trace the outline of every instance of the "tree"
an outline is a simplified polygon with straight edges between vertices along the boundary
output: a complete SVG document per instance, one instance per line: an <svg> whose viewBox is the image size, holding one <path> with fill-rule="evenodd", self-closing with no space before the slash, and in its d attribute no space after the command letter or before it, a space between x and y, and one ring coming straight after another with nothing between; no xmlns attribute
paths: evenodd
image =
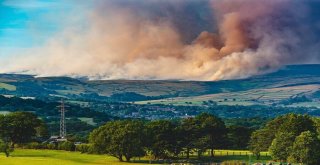
<svg viewBox="0 0 320 165"><path fill-rule="evenodd" d="M176 125L170 121L166 120L160 120L156 121L152 121L150 122L146 125L146 129L149 141L148 142L148 149L150 149L155 158L155 159L168 157L171 152L172 154L175 150L175 146L177 145L175 129Z"/></svg>
<svg viewBox="0 0 320 165"><path fill-rule="evenodd" d="M230 147L233 149L244 149L248 147L249 139L250 141L250 136L252 132L249 128L241 126L232 126L228 127L228 138L230 143Z"/></svg>
<svg viewBox="0 0 320 165"><path fill-rule="evenodd" d="M316 129L315 124L311 117L307 115L291 114L286 114L288 115L284 115L282 121L283 119L282 124L279 125L279 130L278 128L277 132L288 132L292 133L296 136L299 136L302 132L307 131L316 132Z"/></svg>
<svg viewBox="0 0 320 165"><path fill-rule="evenodd" d="M5 153L6 157L9 157L11 151L12 152L13 151L10 147L8 143L1 140L0 141L0 154L1 152Z"/></svg>
<svg viewBox="0 0 320 165"><path fill-rule="evenodd" d="M277 134L283 134L285 133L293 137L290 137L294 139L290 140L291 146L293 142L295 137L301 134L301 132L307 131L316 132L315 122L313 121L311 117L307 115L292 114L288 114L286 115L280 116L268 122L264 128L253 133L251 137L250 144L250 149L258 158L259 156L259 152L264 151L265 151L266 147L273 145L272 149L274 149L274 152L278 152L278 151L285 155L289 154L282 150L281 149L277 150L279 148L273 148L279 145L285 145L281 143L283 142L287 142L282 139L283 138L290 138L284 135L282 135L286 137L279 137L279 135L277 140L275 140ZM274 154L278 156L278 153ZM271 143L275 142L275 144ZM283 156L280 157L283 158Z"/></svg>
<svg viewBox="0 0 320 165"><path fill-rule="evenodd" d="M38 126L35 128L36 132L36 136L38 137L42 137L42 139L48 139L50 137L47 125L42 121L41 121L39 125L40 126Z"/></svg>
<svg viewBox="0 0 320 165"><path fill-rule="evenodd" d="M38 117L34 114L29 112L15 112L4 116L0 116L0 136L3 141L7 143L11 143L11 147L13 148L14 144L21 143L25 143L29 142L33 139L32 138L36 137L38 128L43 126L43 124L41 120L37 118Z"/></svg>
<svg viewBox="0 0 320 165"><path fill-rule="evenodd" d="M320 164L320 141L317 137L316 134L309 131L304 131L306 132L303 132L298 136L296 138L293 145L291 154L289 160L296 162L302 163L308 165Z"/></svg>
<svg viewBox="0 0 320 165"><path fill-rule="evenodd" d="M258 158L256 159L260 159L260 153L264 151L267 151L270 145L267 143L265 142L270 141L270 135L267 129L261 129L252 133L249 143L249 148L252 153ZM272 142L272 139L271 140Z"/></svg>
<svg viewBox="0 0 320 165"><path fill-rule="evenodd" d="M184 149L186 143L185 139L185 135L186 135L183 128L181 127L181 123L179 122L180 123L175 123L175 127L173 131L175 133L171 136L174 136L175 142L173 142L173 145L172 152L175 157L179 157L179 155ZM189 136L188 134L187 136Z"/></svg>
<svg viewBox="0 0 320 165"><path fill-rule="evenodd" d="M214 155L214 149L218 147L222 147L223 145L226 141L226 136L227 130L224 122L219 118L213 115L207 113L203 113L196 117L196 119L199 124L200 133L202 136L202 138L200 139L206 140L207 147L206 148L206 149L210 149L210 152L212 158Z"/></svg>
<svg viewBox="0 0 320 165"><path fill-rule="evenodd" d="M295 135L293 133L285 132L279 132L276 136L276 137L272 142L271 146L269 147L269 151L271 155L274 160L287 160L291 152L293 143L295 139Z"/></svg>
<svg viewBox="0 0 320 165"><path fill-rule="evenodd" d="M94 149L99 153L108 154L115 157L119 159L119 161L123 161L124 156L128 162L133 157L138 157L146 155L143 149L144 145L143 140L145 139L145 135L143 134L144 126L143 122L134 120L124 120L122 121L115 121L109 122L102 126L94 130L90 135L89 140L93 145Z"/></svg>
<svg viewBox="0 0 320 165"><path fill-rule="evenodd" d="M183 145L186 150L186 156L188 160L190 156L190 150L194 148L195 148L197 140L198 140L200 136L199 133L199 129L196 121L195 118L185 118L187 119L183 119L181 124L180 125L181 132L180 134L183 141Z"/></svg>
<svg viewBox="0 0 320 165"><path fill-rule="evenodd" d="M210 142L209 136L201 136L195 141L194 142L195 150L197 151L198 159L201 159L201 157L204 151L205 152L207 150L209 145L208 144L209 140Z"/></svg>

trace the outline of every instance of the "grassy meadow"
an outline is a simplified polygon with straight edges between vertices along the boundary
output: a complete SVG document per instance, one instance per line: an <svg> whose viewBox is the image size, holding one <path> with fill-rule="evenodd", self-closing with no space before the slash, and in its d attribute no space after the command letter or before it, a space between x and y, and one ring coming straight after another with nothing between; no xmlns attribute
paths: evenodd
<svg viewBox="0 0 320 165"><path fill-rule="evenodd" d="M16 90L16 86L11 85L6 83L1 83L0 81L0 89L5 89L11 91L15 91Z"/></svg>
<svg viewBox="0 0 320 165"><path fill-rule="evenodd" d="M82 154L78 152L72 152L52 150L40 150L20 149L16 149L8 159L4 154L0 154L0 164L3 165L123 165L127 164L138 165L143 165L140 163L130 163L120 162L115 158L110 156L100 155L96 155Z"/></svg>
<svg viewBox="0 0 320 165"><path fill-rule="evenodd" d="M22 149L16 149L11 155L8 159L4 154L0 153L0 165L20 165L24 164L29 165L131 165L141 165L150 163L147 158L141 159L141 161L134 161L129 163L125 162L120 162L115 158L110 156L102 155L86 154L82 154L78 152L73 152L53 150L44 150ZM224 161L232 161L234 160L244 162L267 162L271 159L266 153L262 153L261 160L257 161L251 153L247 151L233 150L216 150L215 155L216 155L214 159L212 159L206 156L202 159L205 161L223 162ZM191 157L196 159L196 155L194 153Z"/></svg>

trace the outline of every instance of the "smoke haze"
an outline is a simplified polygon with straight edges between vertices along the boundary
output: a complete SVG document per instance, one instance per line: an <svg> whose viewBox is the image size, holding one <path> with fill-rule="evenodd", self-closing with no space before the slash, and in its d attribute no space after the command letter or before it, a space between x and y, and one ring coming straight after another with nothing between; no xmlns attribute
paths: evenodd
<svg viewBox="0 0 320 165"><path fill-rule="evenodd" d="M86 76L92 79L171 79L194 80L216 80L242 78L273 71L284 65L302 63L319 63L319 51L320 21L317 15L318 1L272 0L208 0L204 1L182 0L110 0L108 1L95 1L95 5L87 12L85 18L77 18L76 12L71 16L66 16L67 26L63 31L53 37L41 47L33 48L0 62L0 72L28 73L40 76Z"/></svg>

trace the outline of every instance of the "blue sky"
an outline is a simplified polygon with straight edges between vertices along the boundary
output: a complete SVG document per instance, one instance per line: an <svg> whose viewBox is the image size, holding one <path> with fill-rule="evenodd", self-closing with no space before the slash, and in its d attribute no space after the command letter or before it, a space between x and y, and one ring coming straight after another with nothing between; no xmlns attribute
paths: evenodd
<svg viewBox="0 0 320 165"><path fill-rule="evenodd" d="M45 41L59 31L63 29L66 21L66 15L70 15L70 12L74 9L73 4L76 4L69 0L0 0L0 57L8 56L16 51L21 51L21 49L29 48L37 46L41 46Z"/></svg>

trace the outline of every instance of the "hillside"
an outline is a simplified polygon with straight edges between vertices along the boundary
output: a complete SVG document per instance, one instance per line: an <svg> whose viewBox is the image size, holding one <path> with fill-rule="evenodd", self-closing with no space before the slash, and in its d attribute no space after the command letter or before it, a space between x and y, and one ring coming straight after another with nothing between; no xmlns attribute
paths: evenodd
<svg viewBox="0 0 320 165"><path fill-rule="evenodd" d="M276 72L264 75L257 76L246 79L237 80L221 81L217 82L216 87L218 87L222 92L207 94L199 96L177 97L168 99L164 99L141 102L140 103L166 104L183 105L191 104L202 105L212 101L220 105L269 105L274 106L276 105L298 107L320 107L319 95L320 91L320 65L297 65L293 66L288 66L283 68Z"/></svg>
<svg viewBox="0 0 320 165"><path fill-rule="evenodd" d="M315 102L319 97L320 73L320 65L294 65L282 68L278 71L273 73L252 77L247 79L219 81L213 82L181 81L173 80L100 80L92 81L81 78L81 79L65 77L35 77L30 75L4 74L0 74L0 94L5 95L13 95L21 97L34 97L46 100L57 100L63 97L71 100L84 101L92 100L107 101L138 101L159 100L154 102L163 102L168 101L167 98L176 98L169 101L177 100L182 103L190 101L196 101L201 102L211 100L218 102L226 101L232 99L232 104L269 104L297 97L307 97Z"/></svg>

